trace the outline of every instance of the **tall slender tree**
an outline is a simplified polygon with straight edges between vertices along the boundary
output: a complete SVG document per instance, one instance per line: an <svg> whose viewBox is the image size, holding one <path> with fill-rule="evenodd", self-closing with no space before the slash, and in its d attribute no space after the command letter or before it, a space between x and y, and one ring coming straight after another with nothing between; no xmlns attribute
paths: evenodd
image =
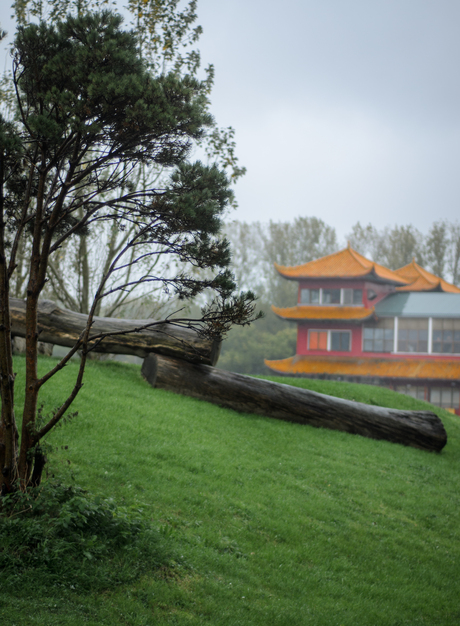
<svg viewBox="0 0 460 626"><path fill-rule="evenodd" d="M447 254L449 246L449 237L448 226L446 222L441 220L433 223L429 231L425 241L426 257L430 268L433 273L442 278L444 278L445 270L447 262Z"/></svg>
<svg viewBox="0 0 460 626"><path fill-rule="evenodd" d="M245 324L253 317L253 294L236 294L235 283L229 270L230 258L228 241L220 237L221 219L232 195L226 175L217 166L187 161L193 145L213 122L208 110L207 85L193 77L171 73L154 76L140 55L136 35L121 29L122 18L109 12L67 18L54 24L42 22L19 28L15 41L13 78L17 104L17 121L0 120L0 382L2 405L0 429L0 484L3 492L39 481L42 467L40 443L47 433L61 420L82 387L87 356L96 342L104 339L91 333L92 320L100 301L134 285L159 285L183 299L195 296L208 289L216 294L213 302L198 320L181 321L209 335L221 335L232 323ZM49 276L50 262L66 242L88 233L101 222L129 234L101 276L90 306L86 328L68 355L44 376L37 375L38 303ZM9 302L21 241L30 241L30 254L26 266L26 382L20 441L15 422L14 405L15 377L12 364ZM82 355L78 376L68 395L44 422L36 421L40 389L63 367L78 349ZM170 173L155 184L142 188L130 184L144 164L158 165ZM167 255L176 261L166 273L159 273L142 263L159 255ZM206 270L206 278L185 270L191 266ZM120 283L112 280L119 272L124 277ZM126 267L132 271L127 279Z"/></svg>

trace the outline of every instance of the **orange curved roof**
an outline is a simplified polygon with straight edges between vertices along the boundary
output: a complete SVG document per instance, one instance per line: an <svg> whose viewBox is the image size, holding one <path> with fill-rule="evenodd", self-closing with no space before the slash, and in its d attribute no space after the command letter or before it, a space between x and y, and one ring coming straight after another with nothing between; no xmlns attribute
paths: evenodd
<svg viewBox="0 0 460 626"><path fill-rule="evenodd" d="M455 380L460 379L460 359L456 360L391 359L382 359L347 357L336 358L330 357L309 357L296 356L281 360L265 360L265 364L275 373L311 376L321 374L352 376L412 379Z"/></svg>
<svg viewBox="0 0 460 626"><path fill-rule="evenodd" d="M460 289L454 285L449 283L424 269L413 260L411 263L399 269L395 270L395 273L409 282L408 285L401 286L396 288L399 291L441 291L449 293L460 293Z"/></svg>
<svg viewBox="0 0 460 626"><path fill-rule="evenodd" d="M281 318L289 320L325 320L362 321L373 316L374 312L374 308L369 309L364 307L334 306L299 306L283 308L272 306L273 312Z"/></svg>
<svg viewBox="0 0 460 626"><path fill-rule="evenodd" d="M348 247L340 251L298 266L290 267L282 266L275 263L275 267L280 274L288 279L297 280L309 278L358 278L371 277L400 285L408 282L405 278L388 269L381 265L369 260L350 247Z"/></svg>

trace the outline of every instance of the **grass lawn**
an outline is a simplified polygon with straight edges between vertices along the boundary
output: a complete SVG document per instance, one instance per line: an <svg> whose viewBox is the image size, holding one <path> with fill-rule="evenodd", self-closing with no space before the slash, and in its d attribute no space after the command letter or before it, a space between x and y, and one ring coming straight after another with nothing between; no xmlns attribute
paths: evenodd
<svg viewBox="0 0 460 626"><path fill-rule="evenodd" d="M448 443L440 455L381 441L240 413L150 387L142 378L139 367L110 362L90 362L82 391L74 406L80 415L48 438L56 449L50 460L50 471L55 477L78 485L94 493L113 497L118 504L138 510L168 541L174 554L169 566L147 571L136 581L89 593L69 585L42 586L36 580L3 594L0 584L0 622L1 626L102 625L154 626L168 624L182 625L341 626L452 625L460 623L460 418L436 408L448 433ZM277 380L350 399L397 408L431 408L428 404L377 387L284 378ZM76 365L72 363L42 391L46 411L56 406L75 377ZM24 361L18 357L17 402L21 404ZM42 358L40 368L49 369L50 359Z"/></svg>

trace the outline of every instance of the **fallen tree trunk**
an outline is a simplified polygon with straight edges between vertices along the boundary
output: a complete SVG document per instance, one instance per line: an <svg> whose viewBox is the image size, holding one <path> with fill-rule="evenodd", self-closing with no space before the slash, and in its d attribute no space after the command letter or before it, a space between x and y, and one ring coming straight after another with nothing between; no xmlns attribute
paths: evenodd
<svg viewBox="0 0 460 626"><path fill-rule="evenodd" d="M442 422L434 413L426 411L402 411L353 402L282 384L224 371L204 365L195 365L176 359L163 357L151 354L145 359L141 372L152 386L169 390L211 402L238 411L258 414L288 421L352 433L375 439L381 439L430 451L440 451L447 443L447 436Z"/></svg>
<svg viewBox="0 0 460 626"><path fill-rule="evenodd" d="M133 355L144 358L152 352L175 357L194 363L213 365L217 362L220 350L220 341L203 338L193 329L176 326L167 322L156 322L152 320L131 320L99 317L95 317L91 330L91 336L108 333L124 333L106 337L93 348L95 352ZM52 301L42 299L38 306L38 328L40 341L72 348L87 324L87 316L60 307ZM13 336L24 337L26 332L25 323L26 308L24 300L10 298L10 307Z"/></svg>

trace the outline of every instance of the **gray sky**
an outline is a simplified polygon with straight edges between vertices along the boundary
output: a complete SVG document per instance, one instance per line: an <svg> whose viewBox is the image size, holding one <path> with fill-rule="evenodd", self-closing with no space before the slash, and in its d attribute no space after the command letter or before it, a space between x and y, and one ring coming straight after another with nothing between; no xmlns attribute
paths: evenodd
<svg viewBox="0 0 460 626"><path fill-rule="evenodd" d="M460 1L451 0L286 0L282 3L271 0L198 0L199 22L205 30L199 45L204 64L213 63L216 69L216 84L212 99L214 114L220 126L232 125L236 130L239 159L249 172L235 187L240 207L229 217L247 221L290 220L298 216L317 216L335 227L342 238L356 221L382 226L411 223L424 232L435 219L459 219L460 183L460 91L458 67L460 60ZM4 28L11 1L0 0L0 20Z"/></svg>

